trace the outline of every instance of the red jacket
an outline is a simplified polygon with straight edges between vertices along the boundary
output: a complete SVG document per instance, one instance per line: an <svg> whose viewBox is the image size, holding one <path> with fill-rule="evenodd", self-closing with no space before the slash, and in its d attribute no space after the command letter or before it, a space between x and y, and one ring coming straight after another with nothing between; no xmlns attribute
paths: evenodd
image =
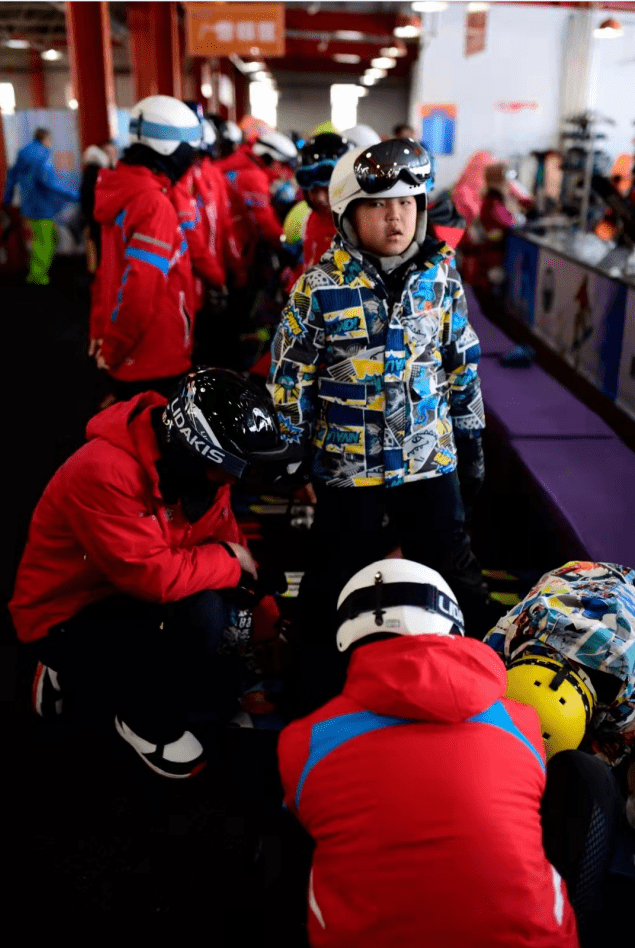
<svg viewBox="0 0 635 948"><path fill-rule="evenodd" d="M189 256L169 194L171 187L168 179L143 167L119 163L116 169L100 171L95 193L95 219L102 224L102 256L96 279L91 316L91 338L102 339L101 353L113 377L126 381L160 378L182 374L191 367L192 335L194 314L191 310L192 276Z"/></svg>
<svg viewBox="0 0 635 948"><path fill-rule="evenodd" d="M45 636L51 627L77 614L82 608L111 595L123 593L151 602L162 603L178 600L202 590L236 586L241 572L239 561L216 541L245 543L231 510L229 486L220 486L211 510L193 525L187 521L179 504L168 506L159 491L159 481L154 461L161 456L150 420L150 408L167 403L158 393L146 392L129 401L116 404L92 418L87 427L88 442L66 461L49 483L33 514L27 544L18 570L14 594L9 607L19 638L27 643Z"/></svg>
<svg viewBox="0 0 635 948"><path fill-rule="evenodd" d="M242 271L242 256L233 230L228 181L216 163L205 157L200 165L195 166L195 175L202 180L201 195L209 194L205 206L208 216L210 231L210 243L223 270L226 283L228 273L235 277Z"/></svg>
<svg viewBox="0 0 635 948"><path fill-rule="evenodd" d="M283 231L271 204L270 188L273 178L248 145L243 145L231 156L217 163L225 175L228 182L233 227L237 242L243 253L244 264L248 272L253 262L256 244L262 239L275 247L279 246Z"/></svg>
<svg viewBox="0 0 635 948"><path fill-rule="evenodd" d="M309 939L313 948L412 948L417 945L441 948L574 948L578 945L574 915L563 883L544 855L539 808L545 784L544 752L538 716L532 708L502 698L507 685L505 667L493 650L477 640L421 634L368 644L353 653L343 693L313 714L288 726L279 737L279 763L287 804L316 842L309 891Z"/></svg>
<svg viewBox="0 0 635 948"><path fill-rule="evenodd" d="M330 209L324 215L312 210L307 219L303 239L303 271L315 265L329 248L336 232Z"/></svg>
<svg viewBox="0 0 635 948"><path fill-rule="evenodd" d="M198 311L203 301L203 288L201 280L206 284L219 288L225 284L226 278L222 258L217 255L216 234L212 232L212 224L216 224L217 210L212 193L198 166L192 166L172 189L170 195L179 219L180 226L187 243L195 277L200 278L195 280L194 311Z"/></svg>

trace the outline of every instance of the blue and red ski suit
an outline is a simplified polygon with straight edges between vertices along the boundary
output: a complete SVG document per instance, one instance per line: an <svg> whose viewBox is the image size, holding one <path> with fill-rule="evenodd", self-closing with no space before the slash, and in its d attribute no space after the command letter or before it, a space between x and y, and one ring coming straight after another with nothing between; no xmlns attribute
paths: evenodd
<svg viewBox="0 0 635 948"><path fill-rule="evenodd" d="M407 948L417 945L439 948L578 948L576 922L563 882L544 854L539 808L545 784L545 760L538 716L533 709L503 698L507 683L505 667L493 650L477 640L424 634L398 637L361 646L353 653L343 693L314 713L289 725L281 734L278 753L286 804L316 842L309 888L309 938L312 948Z"/></svg>

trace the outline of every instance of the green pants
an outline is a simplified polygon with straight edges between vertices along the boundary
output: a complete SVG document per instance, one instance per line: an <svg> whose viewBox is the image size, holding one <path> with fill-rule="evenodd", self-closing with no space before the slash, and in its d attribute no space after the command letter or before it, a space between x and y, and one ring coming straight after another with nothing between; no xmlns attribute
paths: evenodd
<svg viewBox="0 0 635 948"><path fill-rule="evenodd" d="M52 220L28 220L33 234L33 242L29 273L26 281L33 284L46 285L50 282L48 274L59 240L57 229Z"/></svg>

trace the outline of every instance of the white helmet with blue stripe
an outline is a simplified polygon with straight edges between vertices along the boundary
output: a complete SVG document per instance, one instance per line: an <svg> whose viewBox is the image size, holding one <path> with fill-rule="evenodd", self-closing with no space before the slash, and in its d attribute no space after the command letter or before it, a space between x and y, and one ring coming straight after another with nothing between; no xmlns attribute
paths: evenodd
<svg viewBox="0 0 635 948"><path fill-rule="evenodd" d="M137 143L143 144L163 156L172 155L181 143L187 143L194 149L198 149L203 139L203 128L200 120L186 104L175 98L163 95L154 95L142 99L131 110L129 127L130 145Z"/></svg>

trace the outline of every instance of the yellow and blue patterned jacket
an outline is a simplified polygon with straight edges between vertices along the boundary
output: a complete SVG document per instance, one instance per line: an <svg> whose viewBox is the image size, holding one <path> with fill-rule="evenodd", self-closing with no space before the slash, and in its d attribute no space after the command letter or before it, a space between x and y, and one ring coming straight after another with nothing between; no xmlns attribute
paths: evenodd
<svg viewBox="0 0 635 948"><path fill-rule="evenodd" d="M450 472L457 466L455 437L475 437L485 425L477 368L480 355L479 341L468 320L464 290L449 246L427 241L408 271L400 298L392 302L384 279L371 261L337 235L326 254L296 282L272 344L272 364L268 386L277 409L284 439L307 453L312 445L312 478L334 487L393 486Z"/></svg>

